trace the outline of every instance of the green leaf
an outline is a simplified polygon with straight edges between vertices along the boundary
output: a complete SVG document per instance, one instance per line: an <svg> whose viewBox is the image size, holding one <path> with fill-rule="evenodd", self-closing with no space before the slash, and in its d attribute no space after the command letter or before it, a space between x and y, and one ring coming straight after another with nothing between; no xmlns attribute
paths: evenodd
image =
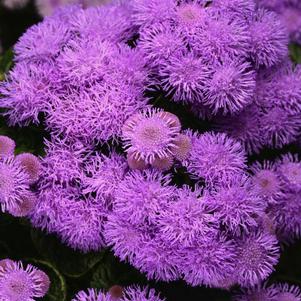
<svg viewBox="0 0 301 301"><path fill-rule="evenodd" d="M41 255L55 266L66 276L74 278L78 278L89 272L96 264L102 260L104 253L102 252L93 252L85 254L81 253L70 248L66 246L61 242L53 235L48 235L43 232L36 229L32 229L31 234L32 240L37 250Z"/></svg>
<svg viewBox="0 0 301 301"><path fill-rule="evenodd" d="M33 259L29 259L25 261L41 269L42 270L49 276L51 283L49 290L46 296L40 300L51 301L59 301L57 300L63 301L67 300L67 288L66 283L64 278L58 270L49 262L41 260Z"/></svg>
<svg viewBox="0 0 301 301"><path fill-rule="evenodd" d="M3 80L4 78L5 73L7 73L12 66L13 64L13 53L12 49L8 49L1 57L0 55L0 80Z"/></svg>
<svg viewBox="0 0 301 301"><path fill-rule="evenodd" d="M116 285L127 286L133 284L144 284L147 282L145 277L130 265L128 264L122 263L115 257L114 257L112 253L108 252L102 262L98 265L93 274L90 286L95 288L104 289L108 290L111 286Z"/></svg>
<svg viewBox="0 0 301 301"><path fill-rule="evenodd" d="M298 64L301 64L301 45L295 44L290 44L289 48L291 57L294 62Z"/></svg>

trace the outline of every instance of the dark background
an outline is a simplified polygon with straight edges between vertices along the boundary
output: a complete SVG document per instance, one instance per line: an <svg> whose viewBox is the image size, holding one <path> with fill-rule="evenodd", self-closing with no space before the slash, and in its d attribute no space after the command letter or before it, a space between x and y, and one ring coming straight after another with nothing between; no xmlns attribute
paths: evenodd
<svg viewBox="0 0 301 301"><path fill-rule="evenodd" d="M145 277L129 265L121 263L115 258L109 250L96 253L83 254L75 251L65 246L56 238L31 227L27 219L19 219L0 213L0 259L9 258L30 263L41 268L50 276L52 282L49 294L42 300L62 301L71 299L77 291L91 287L107 289L116 284L122 285L147 284L157 289L169 301L181 301L185 300L194 301L217 301L230 300L231 292L199 287L194 288L187 286L183 281L170 283L157 282L148 282ZM4 74L11 68L13 56L12 47L22 33L31 25L42 20L37 14L32 0L24 9L8 10L3 7L0 0L0 38L4 51L0 59L0 80L4 78ZM31 152L37 155L43 155L43 138L47 136L42 126L30 126L26 128L8 128L5 121L1 116L0 123L0 135L7 135L15 139L17 146L17 153L24 152ZM279 263L276 270L269 279L269 283L282 281L301 286L301 241L284 249ZM261 158L271 158L288 150L295 151L300 151L298 145L291 145L280 151L264 150L261 154ZM301 48L296 45L291 45L291 54L294 61L301 63ZM189 126L196 128L207 128L207 124L192 123L195 121L189 118ZM171 111L178 111L174 105ZM234 287L233 291L238 290Z"/></svg>

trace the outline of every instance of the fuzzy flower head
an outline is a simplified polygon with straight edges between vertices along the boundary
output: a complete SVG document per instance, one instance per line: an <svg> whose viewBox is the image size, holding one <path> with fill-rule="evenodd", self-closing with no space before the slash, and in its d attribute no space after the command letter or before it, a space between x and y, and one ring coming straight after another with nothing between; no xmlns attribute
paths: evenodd
<svg viewBox="0 0 301 301"><path fill-rule="evenodd" d="M135 154L136 158L141 159L150 164L153 163L156 157L163 158L171 154L171 149L174 145L175 139L180 130L179 124L175 124L174 119L169 114L165 114L165 112L153 109L148 109L135 115L128 120L126 122L123 128L123 134L124 146L128 152Z"/></svg>
<svg viewBox="0 0 301 301"><path fill-rule="evenodd" d="M175 143L174 141L175 146L172 148L172 152L176 159L180 161L183 161L187 159L192 148L191 138L187 135L183 134L179 134L176 138Z"/></svg>
<svg viewBox="0 0 301 301"><path fill-rule="evenodd" d="M284 155L279 163L278 170L280 172L281 176L287 184L289 189L296 188L301 188L301 163L299 160L298 155L294 155L289 153L289 154Z"/></svg>
<svg viewBox="0 0 301 301"><path fill-rule="evenodd" d="M30 153L23 153L16 156L15 160L19 162L22 167L28 175L29 179L30 179L30 183L33 183L37 181L40 175L41 169L41 164L39 158Z"/></svg>
<svg viewBox="0 0 301 301"><path fill-rule="evenodd" d="M203 94L204 83L209 74L208 67L201 58L196 57L193 53L178 53L176 52L170 57L168 61L164 62L159 70L159 74L161 78L161 85L168 95L171 95L174 101L179 102L200 102Z"/></svg>
<svg viewBox="0 0 301 301"><path fill-rule="evenodd" d="M301 299L301 291L299 287L285 283L281 283L279 284L274 284L272 287L273 289L277 291L276 297L275 300L280 301L300 301Z"/></svg>
<svg viewBox="0 0 301 301"><path fill-rule="evenodd" d="M21 197L29 191L29 179L27 175L18 162L16 162L13 157L8 157L1 161L0 162L0 180L1 178L0 185L0 202L2 210L7 210L12 209L17 206L19 201L21 201Z"/></svg>
<svg viewBox="0 0 301 301"><path fill-rule="evenodd" d="M4 267L5 268L0 268L0 297L4 300L16 301L31 300L35 297L43 297L47 293L49 286L50 282L48 276L44 273L36 268L28 264L24 269L22 262L11 262Z"/></svg>
<svg viewBox="0 0 301 301"><path fill-rule="evenodd" d="M256 162L251 166L251 170L253 175L251 179L252 183L257 194L267 200L272 201L279 198L279 197L283 196L282 190L283 188L283 184L276 169L276 167L273 163L268 161L264 161L263 163Z"/></svg>
<svg viewBox="0 0 301 301"><path fill-rule="evenodd" d="M13 207L8 209L9 213L16 217L23 217L28 216L33 212L35 207L37 203L37 198L35 194L31 192L28 192L20 197L20 199Z"/></svg>
<svg viewBox="0 0 301 301"><path fill-rule="evenodd" d="M232 14L232 15L240 17L240 16L244 16L248 17L255 11L256 5L254 0L214 0L212 3L211 7L220 11L224 13Z"/></svg>
<svg viewBox="0 0 301 301"><path fill-rule="evenodd" d="M242 173L245 167L245 163L246 157L244 152L240 143L229 137L223 133L217 133L209 132L201 135L190 133L192 144L192 149L185 163L189 172L196 177L205 179L210 184L217 182L223 182L229 180L233 175Z"/></svg>
<svg viewBox="0 0 301 301"><path fill-rule="evenodd" d="M252 233L246 236L242 239L238 241L238 256L236 269L237 273L237 282L243 286L253 286L259 283L267 278L274 270L274 266L278 263L280 252L277 240L275 236L267 233L257 232L259 233Z"/></svg>
<svg viewBox="0 0 301 301"><path fill-rule="evenodd" d="M235 254L235 249L232 241L227 241L225 237L216 237L208 236L207 238L187 248L183 248L181 252L181 269L184 275L184 280L189 284L193 286L205 285L210 286L216 286L221 281L227 277L231 276L234 270Z"/></svg>
<svg viewBox="0 0 301 301"><path fill-rule="evenodd" d="M205 209L205 207L200 198L200 191L192 191L187 187L185 187L176 191L175 201L168 204L167 209L162 212L158 218L158 223L164 239L168 241L172 244L178 243L184 246L188 246L197 241L205 238L207 233L214 231L214 228L218 226L217 220Z"/></svg>
<svg viewBox="0 0 301 301"><path fill-rule="evenodd" d="M253 287L244 289L239 293L234 296L233 301L275 301L279 299L275 299L275 298L277 294L277 290L270 286L269 288L265 283L262 285L257 285Z"/></svg>
<svg viewBox="0 0 301 301"><path fill-rule="evenodd" d="M20 9L24 7L28 4L29 0L4 0L3 3L4 6L9 9Z"/></svg>
<svg viewBox="0 0 301 301"><path fill-rule="evenodd" d="M237 115L231 116L227 116L216 118L216 127L219 131L227 133L231 137L235 139L241 143L245 151L249 154L258 153L263 146L263 142L261 130L259 121L261 117L259 109L255 106L252 105L247 107Z"/></svg>
<svg viewBox="0 0 301 301"><path fill-rule="evenodd" d="M212 74L209 79L205 83L205 90L204 94L205 98L205 105L211 107L214 113L221 111L224 113L234 113L239 111L251 102L255 87L255 74L249 63L240 61L231 61L216 65L214 68Z"/></svg>
<svg viewBox="0 0 301 301"><path fill-rule="evenodd" d="M72 301L114 301L111 295L105 293L100 291L100 292L94 289L89 289L87 290L78 292L74 298L73 297Z"/></svg>
<svg viewBox="0 0 301 301"><path fill-rule="evenodd" d="M250 28L251 40L250 48L251 56L256 65L258 66L262 65L266 67L270 67L278 63L287 56L288 52L288 37L287 32L285 27L279 19L279 17L273 12L263 9L259 9L254 16L254 20L251 24Z"/></svg>
<svg viewBox="0 0 301 301"><path fill-rule="evenodd" d="M0 157L3 157L10 156L14 154L15 146L15 141L10 138L6 136L0 136Z"/></svg>
<svg viewBox="0 0 301 301"><path fill-rule="evenodd" d="M242 233L250 231L257 226L257 218L263 214L266 206L260 197L253 193L249 177L239 175L239 176L234 177L227 183L223 184L210 194L212 196L206 196L205 199L206 206L212 210L217 219L225 229L233 235L239 235Z"/></svg>

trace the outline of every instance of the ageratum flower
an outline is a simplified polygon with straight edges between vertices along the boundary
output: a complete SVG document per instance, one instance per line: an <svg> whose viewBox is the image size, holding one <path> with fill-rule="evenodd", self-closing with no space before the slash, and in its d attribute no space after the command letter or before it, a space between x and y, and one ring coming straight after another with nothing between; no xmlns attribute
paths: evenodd
<svg viewBox="0 0 301 301"><path fill-rule="evenodd" d="M24 153L17 155L15 158L15 160L19 162L22 167L28 175L29 179L31 184L36 182L38 179L40 175L41 169L41 164L39 158L34 155L30 153Z"/></svg>
<svg viewBox="0 0 301 301"><path fill-rule="evenodd" d="M4 6L9 9L19 9L24 7L28 4L29 0L4 0L3 3Z"/></svg>
<svg viewBox="0 0 301 301"><path fill-rule="evenodd" d="M252 176L251 179L255 193L269 202L274 202L284 196L283 191L284 186L274 163L269 161L264 161L261 163L256 161L251 167Z"/></svg>
<svg viewBox="0 0 301 301"><path fill-rule="evenodd" d="M290 285L286 283L279 283L281 284L276 284L272 285L272 289L276 290L277 292L275 300L280 301L288 301L286 300L293 301L300 301L301 299L301 292L300 288L294 285Z"/></svg>
<svg viewBox="0 0 301 301"><path fill-rule="evenodd" d="M114 202L116 191L119 187L120 182L122 181L127 171L128 167L126 160L124 157L113 152L109 156L99 155L91 156L89 160L84 169L87 175L83 177L82 181L83 185L83 193L86 194L86 193L91 194L96 193L96 197L98 201L102 202L107 205L111 205Z"/></svg>
<svg viewBox="0 0 301 301"><path fill-rule="evenodd" d="M262 65L266 67L270 67L278 63L288 55L288 35L285 27L279 19L277 15L273 12L263 9L258 9L254 16L253 15L253 20L250 25L250 31L251 39L250 48L251 56L256 66L258 67Z"/></svg>
<svg viewBox="0 0 301 301"><path fill-rule="evenodd" d="M15 262L11 261L4 266L0 266L0 299L5 300L15 301L34 300L33 298L38 297L43 297L47 292L49 288L50 282L49 278L45 273L41 271L29 264L24 268L22 262Z"/></svg>
<svg viewBox="0 0 301 301"><path fill-rule="evenodd" d="M280 252L277 240L275 236L264 232L253 232L248 235L246 235L242 238L237 240L237 246L238 256L235 270L237 275L237 280L240 285L245 286L253 286L258 284L269 276L278 262L280 256Z"/></svg>
<svg viewBox="0 0 301 301"><path fill-rule="evenodd" d="M254 13L256 6L256 4L254 0L214 0L211 7L218 10L223 14L227 14L232 15L235 17L239 17L244 16L248 18L249 17Z"/></svg>
<svg viewBox="0 0 301 301"><path fill-rule="evenodd" d="M205 81L204 90L204 103L211 108L214 114L220 111L224 113L234 113L240 111L253 101L253 96L255 88L255 73L252 69L249 63L238 60L239 61L233 60L220 63L213 67L212 75Z"/></svg>
<svg viewBox="0 0 301 301"><path fill-rule="evenodd" d="M124 295L117 299L121 301L132 301L136 300L143 301L163 301L166 299L163 299L156 293L154 289L150 289L146 287L131 286L124 289L123 294ZM74 301L112 301L117 300L116 298L112 297L109 291L108 293L107 293L93 289L88 289L86 293L86 291L81 291L71 300Z"/></svg>
<svg viewBox="0 0 301 301"><path fill-rule="evenodd" d="M242 173L245 167L245 163L246 157L244 152L240 143L229 137L223 133L218 133L208 132L202 135L195 133L188 132L192 142L192 149L185 163L189 172L196 177L205 179L209 185L217 182L221 183L226 182L233 176Z"/></svg>
<svg viewBox="0 0 301 301"><path fill-rule="evenodd" d="M0 139L0 157L5 157L10 156L14 154L15 146L15 141L10 138L6 136L2 136L1 134Z"/></svg>
<svg viewBox="0 0 301 301"><path fill-rule="evenodd" d="M161 85L168 95L171 95L173 100L177 102L182 102L186 103L193 102L201 102L202 97L203 93L204 84L209 74L209 67L204 63L203 59L196 56L191 52L186 52L182 53L180 52L176 52L171 56L170 56L169 60L164 62L159 70L159 74L161 78Z"/></svg>
<svg viewBox="0 0 301 301"><path fill-rule="evenodd" d="M123 128L123 133L124 147L128 153L133 153L138 160L141 159L148 164L152 164L157 157L161 159L172 155L171 149L174 145L176 137L179 133L180 129L178 122L173 122L177 117L172 114L166 114L166 112L149 108L135 115L127 120Z"/></svg>
<svg viewBox="0 0 301 301"><path fill-rule="evenodd" d="M14 207L18 206L18 204L21 200L22 196L27 194L29 191L29 178L26 172L22 168L20 164L12 157L7 157L0 161L0 202L2 211L13 210Z"/></svg>
<svg viewBox="0 0 301 301"><path fill-rule="evenodd" d="M215 119L216 127L218 131L227 133L231 137L235 139L241 143L246 153L250 154L255 153L259 153L263 145L262 131L260 125L260 117L261 119L260 110L256 105L250 105L238 114L231 116L226 116L220 117Z"/></svg>
<svg viewBox="0 0 301 301"><path fill-rule="evenodd" d="M19 201L13 207L8 209L8 212L14 216L17 217L23 217L28 216L33 213L35 207L37 203L37 198L35 194L31 192L27 192L29 193L24 194L21 196Z"/></svg>
<svg viewBox="0 0 301 301"><path fill-rule="evenodd" d="M234 266L236 254L235 247L232 241L222 236L218 237L208 235L203 241L199 241L186 248L184 248L180 251L181 259L181 269L184 275L184 280L191 285L194 286L204 285L209 286L217 286L219 282L232 275L234 271Z"/></svg>
<svg viewBox="0 0 301 301"><path fill-rule="evenodd" d="M255 194L249 178L243 174L232 178L227 182L216 188L212 191L210 195L204 197L206 206L213 212L216 219L224 227L226 231L233 235L238 235L252 231L258 224L257 220L259 216L263 215L266 205L262 198L261 198Z"/></svg>
<svg viewBox="0 0 301 301"><path fill-rule="evenodd" d="M187 187L176 190L175 200L167 204L166 210L161 210L157 218L160 232L161 232L164 239L172 244L179 244L185 246L189 246L195 242L206 239L206 235L214 231L214 228L218 229L218 220L209 211L205 206L201 199L200 190L192 191Z"/></svg>

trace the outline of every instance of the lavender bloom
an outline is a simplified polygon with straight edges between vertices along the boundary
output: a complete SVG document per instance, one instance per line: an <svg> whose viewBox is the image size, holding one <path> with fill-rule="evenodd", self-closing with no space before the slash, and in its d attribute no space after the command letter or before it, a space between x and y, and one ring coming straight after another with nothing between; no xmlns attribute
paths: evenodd
<svg viewBox="0 0 301 301"><path fill-rule="evenodd" d="M12 262L12 261L3 266L0 267L0 298L4 300L16 301L27 300L33 301L35 297L43 297L47 293L50 283L48 276L45 273L30 265L28 265L24 269L22 262Z"/></svg>
<svg viewBox="0 0 301 301"><path fill-rule="evenodd" d="M212 109L213 113L220 111L224 113L234 113L242 109L253 101L253 96L255 88L255 73L252 69L250 64L246 62L234 60L218 64L214 66L212 74L209 79L205 81L204 90L204 94L205 98L204 103Z"/></svg>
<svg viewBox="0 0 301 301"><path fill-rule="evenodd" d="M238 283L244 286L253 286L266 279L272 272L279 259L280 253L278 242L275 236L267 233L262 232L254 232L249 235L245 235L243 239L237 241L237 245L238 257L236 267L237 279Z"/></svg>
<svg viewBox="0 0 301 301"><path fill-rule="evenodd" d="M218 18L214 16L206 23L206 25L203 29L198 31L193 40L192 45L193 50L206 59L209 63L213 64L220 60L223 61L229 58L233 59L237 57L246 57L247 55L250 40L248 29L246 25L238 19L231 19L226 16Z"/></svg>
<svg viewBox="0 0 301 301"><path fill-rule="evenodd" d="M87 175L83 177L82 181L83 185L83 193L86 194L86 193L91 194L96 193L96 199L101 202L109 206L114 202L115 195L120 183L123 179L126 173L128 166L126 161L124 157L112 152L108 157L101 155L97 155L89 158L89 161L84 168Z"/></svg>
<svg viewBox="0 0 301 301"><path fill-rule="evenodd" d="M288 55L288 36L285 27L281 22L275 13L263 9L259 9L256 13L253 18L253 22L251 22L250 27L251 42L250 44L251 50L250 50L252 59L258 67L261 65L268 67L272 66L278 63Z"/></svg>
<svg viewBox="0 0 301 301"><path fill-rule="evenodd" d="M166 23L156 23L152 26L143 28L140 33L140 37L138 45L142 50L145 54L147 58L153 66L157 66L159 67L175 53L179 52L183 52L186 50L183 38L181 34L171 28L170 24Z"/></svg>
<svg viewBox="0 0 301 301"><path fill-rule="evenodd" d="M17 155L15 158L15 160L19 162L22 167L28 175L30 182L30 184L35 183L38 179L40 175L41 168L41 164L39 158L30 153L24 153Z"/></svg>
<svg viewBox="0 0 301 301"><path fill-rule="evenodd" d="M192 191L187 187L185 187L176 191L175 200L167 204L167 208L160 213L157 219L160 227L160 231L165 240L169 241L172 244L179 244L183 246L189 246L195 242L206 239L206 235L213 232L214 228L218 229L218 221L206 208L201 199L200 191Z"/></svg>
<svg viewBox="0 0 301 301"><path fill-rule="evenodd" d="M176 5L174 0L163 0L165 1L157 0L132 0L133 12L133 19L135 23L139 26L144 26L153 24L161 22L169 19L173 16L175 9Z"/></svg>
<svg viewBox="0 0 301 301"><path fill-rule="evenodd" d="M240 235L243 233L249 233L258 225L257 220L259 216L263 215L264 211L266 207L266 203L258 196L254 192L249 178L245 176L235 176L228 183L224 183L221 187L215 187L216 190L212 192L210 196L205 196L205 205L213 212L215 217L227 231L234 235Z"/></svg>
<svg viewBox="0 0 301 301"><path fill-rule="evenodd" d="M15 141L10 138L6 136L0 136L0 157L4 157L13 155L14 154L15 146Z"/></svg>
<svg viewBox="0 0 301 301"><path fill-rule="evenodd" d="M20 199L17 204L16 203L13 207L8 209L8 212L14 216L17 217L23 217L28 216L33 213L35 207L37 203L37 198L35 194L31 192L28 192L20 197Z"/></svg>
<svg viewBox="0 0 301 301"><path fill-rule="evenodd" d="M301 163L298 157L298 155L294 155L290 153L286 154L281 159L278 166L278 171L280 174L282 178L286 183L289 190L292 189L297 189L301 188Z"/></svg>
<svg viewBox="0 0 301 301"><path fill-rule="evenodd" d="M210 184L218 182L222 183L227 181L234 175L242 173L245 167L246 156L239 142L237 142L225 134L209 132L201 135L189 133L192 143L192 149L188 158L185 163L189 172L193 175L199 178L203 178Z"/></svg>
<svg viewBox="0 0 301 301"><path fill-rule="evenodd" d="M234 296L232 300L235 301L251 301L255 300L266 301L275 301L279 299L275 299L275 298L277 294L277 290L272 286L268 287L265 282L263 285L256 285L256 286L244 289L239 293L235 295Z"/></svg>
<svg viewBox="0 0 301 301"><path fill-rule="evenodd" d="M300 301L301 299L301 291L299 287L285 283L282 283L278 284L272 285L272 289L276 290L277 292L277 296L276 294L275 300L280 301L285 301L289 300L294 301Z"/></svg>
<svg viewBox="0 0 301 301"><path fill-rule="evenodd" d="M105 244L102 235L105 216L105 210L101 204L94 204L92 200L88 199L82 199L80 200L70 200L63 208L61 215L61 221L58 225L57 230L63 241L72 248L80 250L84 252L100 250Z"/></svg>
<svg viewBox="0 0 301 301"><path fill-rule="evenodd" d="M176 159L180 161L182 161L186 160L190 153L192 148L192 145L190 137L184 134L179 134L176 138L175 143L174 141L175 146L173 147L172 148L172 152Z"/></svg>
<svg viewBox="0 0 301 301"><path fill-rule="evenodd" d="M128 153L133 153L136 158L144 161L149 164L153 163L156 157L160 158L165 158L172 154L171 149L174 145L175 139L179 133L180 127L174 123L174 117L171 118L170 115L165 114L165 112L154 109L147 109L135 115L127 120L123 128L123 133L124 147Z"/></svg>
<svg viewBox="0 0 301 301"><path fill-rule="evenodd" d="M218 285L218 283L234 272L234 266L236 254L235 247L232 241L228 241L223 237L209 236L202 241L200 241L186 248L183 248L180 254L182 259L181 268L184 274L184 278L190 285L195 286L201 285L214 286Z"/></svg>
<svg viewBox="0 0 301 301"><path fill-rule="evenodd" d="M149 289L148 287L144 287L132 286L124 289L123 296L121 296L118 300L123 301L132 301L136 300L143 301L163 301L166 299L162 299L153 289ZM117 299L112 296L111 295L109 291L109 293L105 293L101 291L98 292L94 289L88 289L87 292L83 291L81 291L71 300L74 301L112 301L117 300Z"/></svg>
<svg viewBox="0 0 301 301"><path fill-rule="evenodd" d="M255 162L251 167L252 177L251 179L253 187L257 195L263 198L269 202L274 202L279 199L284 197L283 188L284 188L283 183L277 171L276 167L274 163L267 161L262 162L264 163Z"/></svg>
<svg viewBox="0 0 301 301"><path fill-rule="evenodd" d="M9 9L19 9L24 7L28 4L29 0L4 0L3 3L4 6Z"/></svg>
<svg viewBox="0 0 301 301"><path fill-rule="evenodd" d="M224 14L232 14L236 17L239 17L244 16L248 17L254 13L256 6L256 4L254 0L214 0L211 7L220 11Z"/></svg>
<svg viewBox="0 0 301 301"><path fill-rule="evenodd" d="M251 105L247 107L237 115L231 116L225 116L220 118L216 118L216 127L219 131L227 133L231 137L235 139L241 143L246 153L250 154L254 153L258 153L263 146L263 141L261 129L260 124L260 119L261 117L259 108L255 105Z"/></svg>
<svg viewBox="0 0 301 301"><path fill-rule="evenodd" d="M0 202L2 211L13 210L14 207L18 206L18 203L21 202L22 196L27 194L29 190L29 179L27 174L22 168L20 164L16 161L15 161L13 157L7 157L0 161L0 177L1 181L0 190Z"/></svg>
<svg viewBox="0 0 301 301"><path fill-rule="evenodd" d="M204 63L203 59L197 57L192 53L181 53L175 52L169 59L169 60L163 63L159 71L159 74L161 78L161 84L163 88L167 93L167 94L172 96L173 100L177 102L200 102L203 94L204 83L209 75L209 70L208 66Z"/></svg>

